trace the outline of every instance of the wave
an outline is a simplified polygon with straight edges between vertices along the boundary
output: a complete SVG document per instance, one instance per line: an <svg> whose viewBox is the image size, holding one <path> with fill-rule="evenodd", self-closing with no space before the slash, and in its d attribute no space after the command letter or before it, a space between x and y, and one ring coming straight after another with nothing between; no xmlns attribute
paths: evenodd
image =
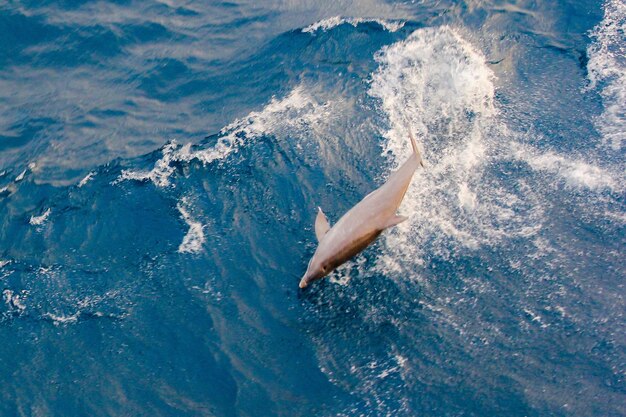
<svg viewBox="0 0 626 417"><path fill-rule="evenodd" d="M599 88L603 100L604 112L596 119L596 126L603 136L604 142L608 144L615 150L621 149L626 138L626 3L621 0L607 0L604 5L604 17L600 24L595 27L591 33L592 42L587 49L587 54L589 58L587 65L588 72L589 88Z"/></svg>
<svg viewBox="0 0 626 417"><path fill-rule="evenodd" d="M379 25L389 32L395 32L401 29L405 24L405 22L392 20L359 18L348 18L339 16L336 16L321 20L302 29L302 33L314 33L320 30L327 31L343 24L348 24L356 27L360 24L365 23L375 23Z"/></svg>
<svg viewBox="0 0 626 417"><path fill-rule="evenodd" d="M406 128L411 127L419 138L427 168L417 173L400 211L409 214L410 220L385 234L383 240L388 250L378 258L376 272L401 272L407 253L412 253L412 262L423 265L426 251L448 257L451 247L477 249L483 245L492 246L515 238L534 239L542 229L546 207L541 190L523 178L509 183L489 167L511 160L522 161L532 170L559 177L570 187L587 189L596 192L620 190L620 177L611 171L582 160L522 144L520 135L510 131L502 120L495 102L495 77L484 55L454 28L444 27L417 29L405 39L384 47L374 55L379 68L372 73L368 93L376 102L376 113L383 115L383 122L375 121L375 127L384 138L382 153L392 169L404 161L411 153ZM279 140L289 140L312 132L321 139L327 132L323 129L338 111L337 100L322 100L323 95L300 83L281 98L274 97L261 109L236 120L222 128L213 146L182 145L173 140L161 148L161 156L150 170L124 169L113 183L127 180L150 181L158 187L169 187L177 164L195 160L205 164L221 161L261 136L272 136ZM179 253L199 252L205 240L200 223L190 217L189 201L180 200L177 208L190 228L179 247ZM330 282L346 284L353 268L363 273L365 258L359 258L331 276Z"/></svg>
<svg viewBox="0 0 626 417"><path fill-rule="evenodd" d="M170 177L175 171L174 162L188 162L195 160L207 164L224 159L236 151L248 141L266 135L272 135L281 138L291 135L296 135L308 129L318 129L318 125L324 124L326 120L332 118L332 106L330 102L320 102L301 85L294 87L283 99L274 98L261 110L252 112L245 117L236 120L226 126L221 130L216 144L212 147L201 149L193 149L191 144L180 145L174 140L163 147L162 152L162 158L158 160L150 171L123 170L116 182L128 180L144 181L148 180L160 187L170 186Z"/></svg>
<svg viewBox="0 0 626 417"><path fill-rule="evenodd" d="M94 171L90 171L86 176L81 179L77 186L80 188L81 188L85 185L91 180L92 180L95 174L95 172Z"/></svg>

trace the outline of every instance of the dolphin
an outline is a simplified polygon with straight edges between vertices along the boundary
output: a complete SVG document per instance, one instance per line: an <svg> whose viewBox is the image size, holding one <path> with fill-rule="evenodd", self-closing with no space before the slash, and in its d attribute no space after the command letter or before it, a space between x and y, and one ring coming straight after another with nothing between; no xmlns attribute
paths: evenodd
<svg viewBox="0 0 626 417"><path fill-rule="evenodd" d="M396 212L409 186L414 173L418 166L424 166L413 134L409 130L409 136L413 150L413 154L398 170L394 172L384 184L369 194L342 216L332 228L327 218L319 206L315 223L315 233L319 244L313 256L309 262L307 269L299 284L300 289L307 287L311 283L322 278L366 248L371 243L386 229L407 220L407 217L399 215Z"/></svg>

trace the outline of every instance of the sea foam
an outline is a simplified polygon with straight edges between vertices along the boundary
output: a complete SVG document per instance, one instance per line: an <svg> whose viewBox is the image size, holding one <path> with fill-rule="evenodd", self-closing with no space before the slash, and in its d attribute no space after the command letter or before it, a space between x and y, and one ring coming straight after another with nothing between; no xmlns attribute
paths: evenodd
<svg viewBox="0 0 626 417"><path fill-rule="evenodd" d="M44 213L38 216L31 216L29 222L29 224L35 226L39 226L43 224L48 218L51 213L51 209L49 207Z"/></svg>
<svg viewBox="0 0 626 417"><path fill-rule="evenodd" d="M189 227L187 234L184 236L183 240L179 246L178 251L180 253L196 253L202 251L202 246L206 240L203 229L204 228L201 222L193 219L188 207L189 203L188 198L184 198L176 205L182 217Z"/></svg>
<svg viewBox="0 0 626 417"><path fill-rule="evenodd" d="M603 100L604 111L596 120L596 126L603 136L604 142L616 150L621 149L626 138L626 3L622 0L607 0L604 5L604 17L600 24L594 28L591 34L593 41L586 50L589 58L587 65L589 84L590 89L598 88Z"/></svg>
<svg viewBox="0 0 626 417"><path fill-rule="evenodd" d="M450 241L457 245L474 248L486 243L494 243L507 234L519 228L516 219L511 214L515 199L510 198L508 191L496 187L484 178L483 173L493 155L487 133L497 128L497 110L494 104L494 75L487 65L485 57L454 29L445 27L418 29L406 39L384 48L376 56L380 68L373 74L369 95L379 99L380 110L387 116L388 126L383 131L386 141L382 149L392 168L399 166L411 153L407 132L409 128L414 131L423 150L427 168L417 172L399 211L409 214L409 220L385 234L383 239L393 258L402 259L402 253L410 253L414 262L421 262L417 243L430 240L441 241L433 246L442 252L447 246L443 241ZM383 258L382 267L387 270L387 264Z"/></svg>

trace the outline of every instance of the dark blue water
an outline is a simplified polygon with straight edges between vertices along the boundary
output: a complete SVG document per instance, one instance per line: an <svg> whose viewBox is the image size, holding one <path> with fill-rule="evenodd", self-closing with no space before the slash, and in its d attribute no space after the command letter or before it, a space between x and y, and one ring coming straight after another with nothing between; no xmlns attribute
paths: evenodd
<svg viewBox="0 0 626 417"><path fill-rule="evenodd" d="M316 1L214 2L164 1L8 1L0 7L0 416L626 416L625 236L626 6L623 0L595 1ZM410 153L406 127L416 131L427 167L416 174L400 211L409 218L331 276L299 294L296 286L316 245L312 226L317 205L334 221L388 176Z"/></svg>

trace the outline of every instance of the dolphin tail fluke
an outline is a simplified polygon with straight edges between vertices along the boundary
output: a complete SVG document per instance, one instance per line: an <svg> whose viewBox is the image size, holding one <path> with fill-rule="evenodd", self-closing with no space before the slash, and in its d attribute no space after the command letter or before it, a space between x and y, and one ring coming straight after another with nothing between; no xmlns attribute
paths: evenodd
<svg viewBox="0 0 626 417"><path fill-rule="evenodd" d="M414 153L415 154L420 165L424 168L424 164L420 153L417 146L416 140L411 130L410 127L408 131Z"/></svg>

